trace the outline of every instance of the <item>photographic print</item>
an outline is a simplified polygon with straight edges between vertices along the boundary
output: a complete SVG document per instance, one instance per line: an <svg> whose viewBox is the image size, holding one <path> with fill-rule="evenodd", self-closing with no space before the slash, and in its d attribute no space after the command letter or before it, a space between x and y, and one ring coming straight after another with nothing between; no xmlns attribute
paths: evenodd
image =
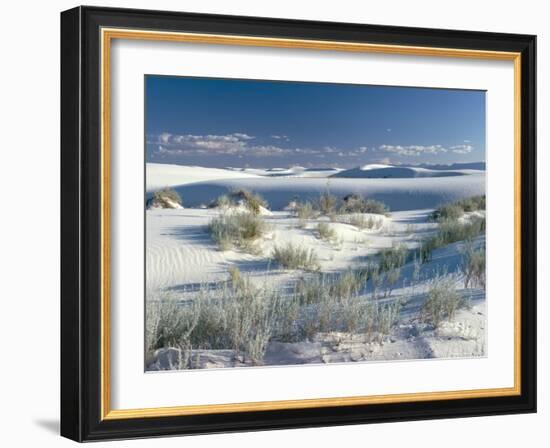
<svg viewBox="0 0 550 448"><path fill-rule="evenodd" d="M485 249L485 91L293 82L146 76L146 352L146 370L195 369L486 356Z"/></svg>
<svg viewBox="0 0 550 448"><path fill-rule="evenodd" d="M477 357L486 356L485 245L485 91L276 81L146 76L146 190L145 194L146 256L146 367L147 371Z"/></svg>
<svg viewBox="0 0 550 448"><path fill-rule="evenodd" d="M536 270L536 36L529 35L173 12L77 7L61 13L61 435L76 441L137 438L536 412Z"/></svg>

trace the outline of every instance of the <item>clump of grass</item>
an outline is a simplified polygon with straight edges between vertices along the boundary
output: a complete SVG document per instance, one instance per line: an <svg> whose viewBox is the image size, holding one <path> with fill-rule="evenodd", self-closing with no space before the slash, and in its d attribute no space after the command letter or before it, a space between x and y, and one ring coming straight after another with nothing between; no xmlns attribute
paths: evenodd
<svg viewBox="0 0 550 448"><path fill-rule="evenodd" d="M256 215L259 215L263 209L268 209L268 202L258 194L257 194L245 189L236 189L227 194L224 194L218 197L211 205L211 207L227 208L237 206L240 204L244 205L248 211Z"/></svg>
<svg viewBox="0 0 550 448"><path fill-rule="evenodd" d="M293 333L284 335L285 340L297 340L310 339L320 332L342 331L355 334L363 334L370 340L379 339L390 332L398 319L401 303L382 304L371 301L361 295L361 291L366 279L363 273L356 271L348 271L338 275L321 274L304 278L298 281L290 301L295 304L294 325L286 327L293 329Z"/></svg>
<svg viewBox="0 0 550 448"><path fill-rule="evenodd" d="M179 194L174 190L169 188L165 188L157 191L153 193L153 197L148 200L146 204L147 208L175 208L183 206L182 200Z"/></svg>
<svg viewBox="0 0 550 448"><path fill-rule="evenodd" d="M421 310L421 320L431 324L437 328L443 320L453 320L457 310L467 306L467 302L458 294L455 287L454 280L448 277L437 277L432 282L429 288L426 299Z"/></svg>
<svg viewBox="0 0 550 448"><path fill-rule="evenodd" d="M349 270L338 275L335 279L329 286L329 294L333 297L341 301L344 300L349 300L354 296L358 294L364 285L365 281L364 275L358 271Z"/></svg>
<svg viewBox="0 0 550 448"><path fill-rule="evenodd" d="M351 215L347 221L350 224L360 229L365 229L372 230L378 228L380 228L382 221L369 215L368 217L361 214L357 214L355 215Z"/></svg>
<svg viewBox="0 0 550 448"><path fill-rule="evenodd" d="M404 244L399 244L391 247L391 248L380 251L379 256L379 267L382 272L386 272L401 267L406 263L408 254L409 252L407 248Z"/></svg>
<svg viewBox="0 0 550 448"><path fill-rule="evenodd" d="M254 287L250 281L239 277L239 281L230 286L224 285L217 289L203 288L195 298L189 302L181 303L171 300L149 300L147 304L147 346L150 353L159 348L176 347L187 351L191 349L231 349L243 354L255 363L261 363L268 343L276 328L282 298L272 291ZM191 368L187 365L179 368Z"/></svg>
<svg viewBox="0 0 550 448"><path fill-rule="evenodd" d="M463 216L465 212L470 212L480 210L485 210L486 204L486 199L485 195L479 195L466 198L450 203L442 205L435 210L432 215L432 219L435 221L456 220Z"/></svg>
<svg viewBox="0 0 550 448"><path fill-rule="evenodd" d="M300 269L308 271L315 271L320 269L318 258L314 250L296 246L291 243L289 243L284 246L275 246L273 250L272 257L274 260L284 268L291 269Z"/></svg>
<svg viewBox="0 0 550 448"><path fill-rule="evenodd" d="M380 338L390 333L393 327L397 324L402 306L402 301L394 301L396 302L385 304L376 304L372 305L372 309L366 330L367 334L372 338L374 336Z"/></svg>
<svg viewBox="0 0 550 448"><path fill-rule="evenodd" d="M253 251L254 243L266 233L268 226L262 218L250 212L241 213L223 214L212 219L208 227L209 232L212 237L220 249L225 251L233 248L237 248L245 250L249 252Z"/></svg>
<svg viewBox="0 0 550 448"><path fill-rule="evenodd" d="M306 305L317 304L327 300L328 297L338 302L350 300L354 297L358 296L366 282L366 277L361 271L353 270L349 270L338 274L325 274L323 273L305 278L300 279L296 284L294 293L301 305Z"/></svg>
<svg viewBox="0 0 550 448"><path fill-rule="evenodd" d="M396 285L400 278L401 274L401 267L394 267L386 273L385 284L385 297L391 296L392 293Z"/></svg>
<svg viewBox="0 0 550 448"><path fill-rule="evenodd" d="M456 220L463 216L464 212L463 208L457 204L448 204L440 207L435 211L433 217L435 221L450 220Z"/></svg>
<svg viewBox="0 0 550 448"><path fill-rule="evenodd" d="M198 323L200 308L194 303L184 307L175 300L166 297L162 294L160 297L146 302L146 323L145 334L146 358L151 357L158 348L176 347L184 352L191 348L190 338ZM181 356L177 365L171 366L171 368L178 369L190 368L188 356Z"/></svg>
<svg viewBox="0 0 550 448"><path fill-rule="evenodd" d="M418 249L418 255L421 262L430 261L433 250L446 245L460 241L467 240L471 240L476 237L485 232L486 224L485 217L473 217L467 222L462 222L454 220L445 220L440 223L437 233L423 241Z"/></svg>
<svg viewBox="0 0 550 448"><path fill-rule="evenodd" d="M332 195L327 187L326 191L321 194L318 200L318 207L320 211L323 215L330 216L335 216L337 211L338 199L336 196Z"/></svg>
<svg viewBox="0 0 550 448"><path fill-rule="evenodd" d="M297 202L294 208L294 212L299 219L311 219L316 217L317 213L313 205L310 201L306 201L302 202Z"/></svg>
<svg viewBox="0 0 550 448"><path fill-rule="evenodd" d="M359 195L355 194L351 194L344 197L340 207L339 212L344 214L351 213L368 213L386 215L389 213L389 207L382 202L371 199L366 199Z"/></svg>
<svg viewBox="0 0 550 448"><path fill-rule="evenodd" d="M464 282L465 288L474 287L480 287L485 289L486 283L486 253L484 244L481 248L476 250L470 241L465 244L464 253L461 269L464 275Z"/></svg>
<svg viewBox="0 0 550 448"><path fill-rule="evenodd" d="M474 196L462 199L455 203L460 206L466 212L470 212L480 210L486 210L486 195L477 195L479 196Z"/></svg>
<svg viewBox="0 0 550 448"><path fill-rule="evenodd" d="M258 287L236 267L229 270L229 280L215 286L202 286L196 296L185 301L179 301L151 296L147 303L147 315L146 336L148 355L160 348L176 347L181 351L180 362L169 368L196 368L198 364L191 350L207 350L230 349L254 363L261 364L270 341L301 341L312 338L319 332L346 332L363 335L370 340L378 340L391 332L398 319L401 302L386 304L375 303L360 295L365 281L364 273L351 270L341 274L308 274L297 283L294 292L283 297L270 286Z"/></svg>
<svg viewBox="0 0 550 448"><path fill-rule="evenodd" d="M337 235L335 231L331 226L329 223L324 222L320 222L319 224L318 222L317 230L321 239L327 241L334 241L337 237Z"/></svg>
<svg viewBox="0 0 550 448"><path fill-rule="evenodd" d="M328 285L327 276L323 274L315 275L308 278L300 278L295 285L294 290L294 297L300 305L309 305L321 302L323 297L328 291Z"/></svg>

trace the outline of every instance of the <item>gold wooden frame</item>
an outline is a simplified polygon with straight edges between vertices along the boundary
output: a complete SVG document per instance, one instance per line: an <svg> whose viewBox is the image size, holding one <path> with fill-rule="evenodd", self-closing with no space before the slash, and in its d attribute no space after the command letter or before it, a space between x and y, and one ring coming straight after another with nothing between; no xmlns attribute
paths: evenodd
<svg viewBox="0 0 550 448"><path fill-rule="evenodd" d="M101 420L192 415L269 410L304 409L309 408L422 401L493 397L521 395L521 322L520 318L521 308L521 107L521 53L509 52L360 43L222 35L148 31L131 29L102 28L101 33L101 234L101 395ZM112 39L122 39L265 47L305 49L426 56L449 57L514 61L514 213L514 377L514 387L501 388L363 396L256 402L116 410L110 408L110 376L110 207L110 51Z"/></svg>

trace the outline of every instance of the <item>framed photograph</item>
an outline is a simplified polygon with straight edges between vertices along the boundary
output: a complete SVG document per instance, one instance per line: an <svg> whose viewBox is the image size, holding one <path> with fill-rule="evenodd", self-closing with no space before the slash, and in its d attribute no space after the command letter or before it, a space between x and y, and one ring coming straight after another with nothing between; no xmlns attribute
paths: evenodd
<svg viewBox="0 0 550 448"><path fill-rule="evenodd" d="M61 13L62 326L61 434L77 441L536 412L536 301L535 36L88 7L80 7Z"/></svg>

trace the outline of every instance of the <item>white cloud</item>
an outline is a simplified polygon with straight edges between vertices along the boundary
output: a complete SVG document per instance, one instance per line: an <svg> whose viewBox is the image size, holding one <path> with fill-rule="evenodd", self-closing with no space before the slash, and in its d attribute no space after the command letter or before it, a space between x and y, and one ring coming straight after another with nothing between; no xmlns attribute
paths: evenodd
<svg viewBox="0 0 550 448"><path fill-rule="evenodd" d="M462 154L466 154L470 153L474 149L472 145L466 144L462 144L464 145L459 145L451 146L450 149L453 153Z"/></svg>
<svg viewBox="0 0 550 448"><path fill-rule="evenodd" d="M379 148L380 150L391 153L395 153L399 155L408 156L418 156L424 154L435 154L444 153L449 150L441 145L431 145L427 146L423 145L410 145L406 146L398 145L381 145Z"/></svg>
<svg viewBox="0 0 550 448"><path fill-rule="evenodd" d="M456 145L447 147L437 144L435 145L383 145L379 146L379 150L390 153L394 153L403 156L419 156L425 154L429 154L433 155L450 152L458 154L466 154L472 152L474 149L473 145L467 144Z"/></svg>
<svg viewBox="0 0 550 448"><path fill-rule="evenodd" d="M158 135L148 136L147 143L157 148L153 154L164 156L191 155L213 155L220 154L256 156L277 156L285 154L316 154L322 151L305 148L286 148L276 145L269 145L255 144L252 142L256 137L243 133L235 133L220 135L209 134L207 135L198 135L190 134L176 135L168 133L162 133Z"/></svg>

